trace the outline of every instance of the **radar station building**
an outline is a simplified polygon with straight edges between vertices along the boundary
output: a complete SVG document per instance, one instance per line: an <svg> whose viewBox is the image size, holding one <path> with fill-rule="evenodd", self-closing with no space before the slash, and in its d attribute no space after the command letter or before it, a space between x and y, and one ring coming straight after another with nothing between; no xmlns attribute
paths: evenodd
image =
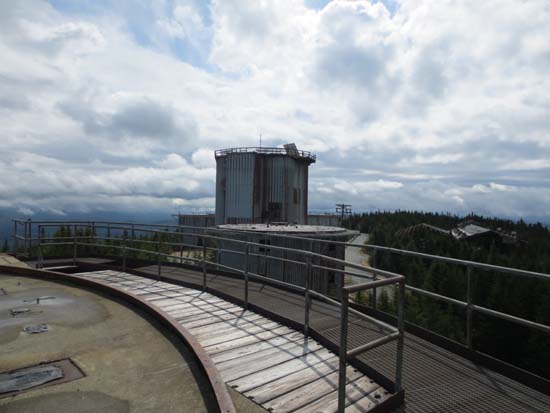
<svg viewBox="0 0 550 413"><path fill-rule="evenodd" d="M307 224L308 198L308 166L316 161L315 155L309 152L298 150L295 144L286 144L283 148L245 147L217 150L215 154L216 162L216 196L215 225L232 224L273 223Z"/></svg>

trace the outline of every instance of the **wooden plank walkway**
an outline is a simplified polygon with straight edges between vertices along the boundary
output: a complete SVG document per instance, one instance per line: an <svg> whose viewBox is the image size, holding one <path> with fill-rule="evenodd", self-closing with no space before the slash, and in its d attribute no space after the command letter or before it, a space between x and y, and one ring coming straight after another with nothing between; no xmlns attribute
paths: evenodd
<svg viewBox="0 0 550 413"><path fill-rule="evenodd" d="M428 341L407 333L405 337L403 376L404 387L406 391L405 404L402 410L408 413L445 412L532 412L537 413L550 412L550 395L535 390L442 348ZM252 304L302 324L304 316L304 297L299 295L255 282L250 282L249 299ZM309 320L312 328L337 345L339 341L339 308L314 300ZM359 359L391 379L395 371L395 343L390 343L360 355ZM350 321L348 344L350 348L360 345L380 337L380 329L351 316ZM244 295L243 279L208 274L208 288L242 300ZM202 282L202 272L189 269L174 267L162 267L162 279L177 281L199 286ZM134 269L148 274L154 279L157 275L157 267L153 265ZM352 404L346 411L355 411Z"/></svg>
<svg viewBox="0 0 550 413"><path fill-rule="evenodd" d="M338 357L311 338L306 338L301 332L293 330L256 313L249 311L211 294L165 282L111 270L75 274L117 286L148 301L175 319L193 334L212 358L225 383L266 409L275 412L337 412ZM346 391L346 411L366 412L386 401L391 396L386 390L362 373L348 365Z"/></svg>

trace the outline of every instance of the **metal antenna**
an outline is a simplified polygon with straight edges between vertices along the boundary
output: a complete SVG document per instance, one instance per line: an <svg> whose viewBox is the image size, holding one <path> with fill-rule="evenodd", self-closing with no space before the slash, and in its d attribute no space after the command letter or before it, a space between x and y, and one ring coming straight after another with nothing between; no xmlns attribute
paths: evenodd
<svg viewBox="0 0 550 413"><path fill-rule="evenodd" d="M336 204L336 211L337 215L339 212L341 216L340 218L342 223L344 221L344 217L348 215L351 215L352 211L351 207L353 205L341 203L343 204Z"/></svg>

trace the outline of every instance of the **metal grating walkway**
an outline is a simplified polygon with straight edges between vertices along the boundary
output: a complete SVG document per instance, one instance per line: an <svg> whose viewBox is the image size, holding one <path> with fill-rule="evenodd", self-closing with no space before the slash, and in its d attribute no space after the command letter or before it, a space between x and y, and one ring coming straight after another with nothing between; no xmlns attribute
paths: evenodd
<svg viewBox="0 0 550 413"><path fill-rule="evenodd" d="M406 391L405 405L400 409L405 412L423 413L428 412L550 412L550 395L544 394L488 369L477 365L473 362L408 333L405 340L403 375L404 387ZM303 297L271 287L251 282L249 296L250 303L300 323L304 320ZM311 327L336 344L339 340L339 312L337 308L314 300L310 317ZM395 361L395 343L391 343L362 354L359 358L388 377L393 377ZM362 344L381 336L378 329L350 316L349 343L350 347ZM243 280L236 278L208 275L208 287L239 299L243 299ZM163 267L162 278L178 280L199 286L202 282L202 274L197 271L173 267ZM153 277L157 276L158 266L150 266L135 269Z"/></svg>
<svg viewBox="0 0 550 413"><path fill-rule="evenodd" d="M271 412L337 412L338 357L313 339L307 339L299 332L208 293L165 282L116 271L102 271L74 274L116 286L153 304L183 325L200 343L213 360L225 383ZM367 412L379 406L392 396L372 379L349 366L347 371L346 402L348 412Z"/></svg>

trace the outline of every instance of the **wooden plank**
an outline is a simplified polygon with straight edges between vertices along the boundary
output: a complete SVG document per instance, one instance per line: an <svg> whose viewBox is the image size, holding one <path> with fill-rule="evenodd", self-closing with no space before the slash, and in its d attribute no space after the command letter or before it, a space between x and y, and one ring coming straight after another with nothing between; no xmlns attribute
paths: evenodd
<svg viewBox="0 0 550 413"><path fill-rule="evenodd" d="M255 321L263 318L262 316L254 313L248 312L233 313L225 311L223 314L216 316L210 315L210 317L197 320L193 321L186 321L182 324L190 330L193 330L201 328L206 328L213 325L219 325L220 327L224 324L228 324L233 323L239 320ZM201 332L197 330L198 333Z"/></svg>
<svg viewBox="0 0 550 413"><path fill-rule="evenodd" d="M272 354L260 359L253 359L253 362L248 362L244 361L242 365L234 367L230 369L220 369L221 377L227 382L229 382L253 373L263 370L292 359L296 359L295 355L284 352L280 352L276 354ZM301 359L306 363L311 363L318 361L325 360L333 356L329 350L323 348L317 351L311 352L299 357ZM260 383L264 383L264 381L260 381Z"/></svg>
<svg viewBox="0 0 550 413"><path fill-rule="evenodd" d="M203 314L211 312L223 310L230 311L242 311L242 308L234 305L230 303L225 302L214 305L200 306L190 304L186 305L185 309L174 311L167 311L172 317L181 322L180 318L199 314Z"/></svg>
<svg viewBox="0 0 550 413"><path fill-rule="evenodd" d="M263 332L269 331L279 326L278 323L267 320L266 322L261 322L257 325L250 323L250 325L242 325L238 327L233 327L220 331L214 330L210 332L196 335L195 336L204 347L214 344L232 340L250 335L254 335Z"/></svg>
<svg viewBox="0 0 550 413"><path fill-rule="evenodd" d="M229 306L228 304L227 308L219 308L212 310L197 310L192 313L190 312L180 315L173 315L174 318L184 325L188 322L199 321L206 318L214 317L218 316L222 314L242 314L244 310L243 308L235 306ZM222 307L220 305L216 307Z"/></svg>
<svg viewBox="0 0 550 413"><path fill-rule="evenodd" d="M203 345L203 346L210 356L211 355L234 348L268 339L272 338L276 336L288 334L295 331L283 326L277 328L270 331L262 332L257 334L246 336L220 343L215 343L208 345Z"/></svg>
<svg viewBox="0 0 550 413"><path fill-rule="evenodd" d="M369 401L368 395L381 387L378 384L374 383L367 377L363 376L346 385L346 407L362 399ZM297 412L304 413L333 413L337 411L338 407L338 391L334 391L321 398L295 411ZM363 404L368 407L368 402Z"/></svg>
<svg viewBox="0 0 550 413"><path fill-rule="evenodd" d="M195 294L191 294L184 291L185 290L177 289L165 289L165 290L154 293L152 294L159 294L164 297L167 298L172 298L186 296L199 296L201 292L196 292Z"/></svg>
<svg viewBox="0 0 550 413"><path fill-rule="evenodd" d="M226 302L221 302L212 304L208 303L202 303L198 301L191 302L182 304L186 310L185 314L189 315L192 314L191 311L197 311L202 314L215 311L221 310L238 309L242 310L242 308ZM178 311L171 309L167 309L163 311L165 311L175 318L177 319L178 313L182 311ZM196 312L193 314L197 314Z"/></svg>
<svg viewBox="0 0 550 413"><path fill-rule="evenodd" d="M239 391L247 396L252 396L256 402L261 403L273 399L300 387L317 380L337 370L339 363L339 358L335 356L325 360L309 364L297 359L289 361L258 373L237 380L228 384L232 386L237 386ZM261 378L265 383L260 382Z"/></svg>
<svg viewBox="0 0 550 413"><path fill-rule="evenodd" d="M272 356L286 355L290 359L299 359L305 356L307 354L324 348L316 342L312 341L307 343L305 346L299 343L294 342L290 342L277 346L244 355L240 358L236 358L222 362L216 363L217 368L220 370L228 370L234 368L242 367L244 362L246 364L253 363L259 366L259 361L270 358Z"/></svg>
<svg viewBox="0 0 550 413"><path fill-rule="evenodd" d="M193 308L199 308L203 309L211 306L215 306L219 303L225 303L225 301L204 301L201 299L195 299L193 300L181 300L177 301L172 304L168 303L168 302L163 305L157 305L157 307L163 310L168 312L176 309L181 307L182 305L186 307Z"/></svg>
<svg viewBox="0 0 550 413"><path fill-rule="evenodd" d="M225 351L212 356L213 361L217 363L245 356L248 354L292 342L300 342L304 341L304 336L298 332L294 332L283 336L278 336L268 340L262 341Z"/></svg>
<svg viewBox="0 0 550 413"><path fill-rule="evenodd" d="M313 382L305 386L299 388L274 399L270 400L263 404L263 408L272 409L275 413L290 412L296 410L311 403L328 394L337 390L338 384L338 370ZM347 367L347 383L355 380L363 375L351 367Z"/></svg>
<svg viewBox="0 0 550 413"><path fill-rule="evenodd" d="M141 299L142 298L148 301L152 302L156 301L160 299L171 298L175 298L184 297L188 295L184 294L171 290L173 291L164 291L153 293L149 293L141 295Z"/></svg>
<svg viewBox="0 0 550 413"><path fill-rule="evenodd" d="M216 321L205 325L193 327L188 327L187 324L184 324L191 332L197 338L204 334L217 331L220 333L225 330L229 330L233 328L238 328L265 324L273 321L256 314L250 314L248 315L241 315L233 319Z"/></svg>
<svg viewBox="0 0 550 413"><path fill-rule="evenodd" d="M154 301L154 305L162 309L164 309L171 305L185 303L191 303L191 304L195 303L198 305L203 305L204 303L211 304L220 303L225 301L218 298L214 298L191 296L186 295L181 297L169 298L171 297L159 299Z"/></svg>

